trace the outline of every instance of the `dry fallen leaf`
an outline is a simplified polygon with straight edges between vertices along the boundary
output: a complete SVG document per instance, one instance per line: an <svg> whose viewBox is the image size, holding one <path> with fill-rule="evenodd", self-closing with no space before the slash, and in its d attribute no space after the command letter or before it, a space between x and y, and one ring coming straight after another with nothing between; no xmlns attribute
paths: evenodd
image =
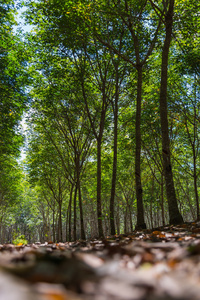
<svg viewBox="0 0 200 300"><path fill-rule="evenodd" d="M83 241L78 241L67 243L39 243L26 246L22 245L15 246L10 244L0 245L0 265L2 269L0 276L0 300L70 300L140 300L200 300L200 243L199 224L194 223L177 226L170 226L160 227L153 230L138 230L132 233L113 236L103 240ZM9 272L14 275L10 276L5 272ZM18 279L23 277L24 281ZM12 290L16 291L14 295Z"/></svg>

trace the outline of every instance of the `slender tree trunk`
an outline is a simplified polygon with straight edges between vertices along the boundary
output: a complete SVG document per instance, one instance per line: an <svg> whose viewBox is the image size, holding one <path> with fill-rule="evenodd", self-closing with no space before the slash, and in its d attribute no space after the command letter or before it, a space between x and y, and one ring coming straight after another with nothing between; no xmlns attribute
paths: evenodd
<svg viewBox="0 0 200 300"><path fill-rule="evenodd" d="M117 209L116 223L117 229L117 234L120 234L120 206L119 201L120 201L118 198Z"/></svg>
<svg viewBox="0 0 200 300"><path fill-rule="evenodd" d="M62 178L58 177L58 184L59 188L58 193L58 199L57 199L59 211L58 220L58 242L62 241L62 190L61 179Z"/></svg>
<svg viewBox="0 0 200 300"><path fill-rule="evenodd" d="M85 234L83 216L82 201L81 189L80 184L80 175L78 170L77 179L77 184L79 196L79 203L80 215L80 219L81 235L81 239L84 240L86 239Z"/></svg>
<svg viewBox="0 0 200 300"><path fill-rule="evenodd" d="M162 220L162 225L165 226L165 220L164 205L164 186L163 177L163 173L161 173L161 206Z"/></svg>
<svg viewBox="0 0 200 300"><path fill-rule="evenodd" d="M55 212L53 209L53 218L52 222L53 222L52 228L53 234L53 240L54 244L56 240L55 233Z"/></svg>
<svg viewBox="0 0 200 300"><path fill-rule="evenodd" d="M141 176L141 171L140 167L141 163L141 112L142 92L142 66L138 64L137 69L138 76L137 81L137 93L136 114L136 123L135 134L136 140L135 161L135 179L136 187L137 207L137 220L136 229L145 229L146 225L144 219L144 215L143 202L142 195L143 189L142 191Z"/></svg>
<svg viewBox="0 0 200 300"><path fill-rule="evenodd" d="M184 193L187 200L188 204L189 205L193 221L194 219L195 221L195 217L196 211L195 213L194 208L191 202L190 197L190 192L188 178L186 178L186 192L183 187L183 186L180 181L179 179L179 183L183 192Z"/></svg>
<svg viewBox="0 0 200 300"><path fill-rule="evenodd" d="M75 187L74 198L74 225L73 223L74 227L73 225L73 232L74 230L73 235L74 241L78 240L77 239L76 228L76 205L77 191L77 183Z"/></svg>
<svg viewBox="0 0 200 300"><path fill-rule="evenodd" d="M65 224L65 231L66 229L65 239L66 243L68 240L68 228L69 218L68 211L67 209Z"/></svg>
<svg viewBox="0 0 200 300"><path fill-rule="evenodd" d="M199 221L200 220L199 205L198 187L197 183L197 179L198 175L197 177L196 162L196 155L194 145L193 146L193 169L194 167L193 174L194 183L195 197L196 203L197 217L197 221Z"/></svg>
<svg viewBox="0 0 200 300"><path fill-rule="evenodd" d="M200 219L200 214L199 201L198 190L197 181L198 177L197 172L197 161L199 145L199 139L197 129L197 122L198 118L197 105L197 88L196 71L194 76L195 84L195 98L194 115L193 134L194 136L192 144L193 158L193 165L194 171L193 169L194 182L194 186L196 203L197 217L197 221L199 221ZM197 143L196 150L195 148L196 142Z"/></svg>
<svg viewBox="0 0 200 300"><path fill-rule="evenodd" d="M51 231L50 224L49 215L50 217L49 211L49 207L48 205L47 216L47 230L48 234L47 232L48 237L48 241L51 241ZM24 234L25 236L26 227L24 227Z"/></svg>
<svg viewBox="0 0 200 300"><path fill-rule="evenodd" d="M58 240L59 242L62 241L62 201L63 200L59 199L59 212L58 227Z"/></svg>
<svg viewBox="0 0 200 300"><path fill-rule="evenodd" d="M193 134L194 136L192 144L193 158L193 171L194 185L195 195L196 203L197 217L197 221L199 221L200 219L199 202L198 190L197 181L198 176L197 173L197 160L198 151L197 149L197 153L195 148L196 142L196 138L198 144L197 124L197 111L196 104L194 108L194 117ZM195 76L195 105L196 103L197 103L196 94L197 94L196 87L196 74ZM197 144L197 148L198 150L198 146Z"/></svg>
<svg viewBox="0 0 200 300"><path fill-rule="evenodd" d="M150 216L151 224L151 228L153 228L153 201L154 187L154 177L153 175L152 182L151 196L150 205Z"/></svg>
<svg viewBox="0 0 200 300"><path fill-rule="evenodd" d="M102 139L100 138L98 138L97 143L97 211L98 227L99 237L103 237L104 236L102 222L102 212L101 195L101 145Z"/></svg>
<svg viewBox="0 0 200 300"><path fill-rule="evenodd" d="M72 183L70 191L70 196L68 210L68 240L66 235L66 240L70 241L72 240L71 231L71 209L72 203L73 191L73 187L74 187ZM66 230L66 234L67 236L67 232Z"/></svg>
<svg viewBox="0 0 200 300"><path fill-rule="evenodd" d="M119 97L118 88L118 74L116 74L116 89L115 94L114 113L114 138L113 157L113 165L112 180L112 184L110 202L110 227L111 235L114 235L115 233L115 222L114 218L115 196L116 185L117 167L117 148L118 130L118 101Z"/></svg>
<svg viewBox="0 0 200 300"><path fill-rule="evenodd" d="M127 209L128 211L127 207L127 205L124 212L124 233L126 234L128 232L127 219Z"/></svg>
<svg viewBox="0 0 200 300"><path fill-rule="evenodd" d="M55 220L56 226L55 225L56 235L56 239L57 243L59 239L59 223L58 225L59 220L58 222L59 218L58 216L59 212L57 210L56 212L56 216Z"/></svg>
<svg viewBox="0 0 200 300"><path fill-rule="evenodd" d="M161 120L162 142L163 166L164 170L166 190L168 203L169 214L170 224L179 224L183 223L183 219L179 211L175 191L173 177L171 162L170 147L169 131L168 127L167 104L167 94L168 64L168 58L169 52L172 33L173 20L174 0L169 0L169 7L165 19L165 39L162 54L161 76L160 99L160 116Z"/></svg>
<svg viewBox="0 0 200 300"><path fill-rule="evenodd" d="M43 228L44 240L45 242L48 241L48 227L47 220L45 215L45 211L43 207L42 206L42 210L43 224Z"/></svg>
<svg viewBox="0 0 200 300"><path fill-rule="evenodd" d="M97 141L97 213L98 231L99 237L104 237L102 221L102 213L101 192L101 146L103 134L105 123L106 112L108 104L106 90L106 74L104 79L101 75L102 83L101 91L102 95L102 99L101 114L99 126L99 133L97 133L95 122L92 120L92 116L89 110L87 98L85 91L84 83L84 79L82 82L82 88L84 100L85 101L87 114L92 128L92 130Z"/></svg>
<svg viewBox="0 0 200 300"><path fill-rule="evenodd" d="M130 227L130 232L134 231L133 230L133 228L132 215L131 206L129 203L129 213Z"/></svg>

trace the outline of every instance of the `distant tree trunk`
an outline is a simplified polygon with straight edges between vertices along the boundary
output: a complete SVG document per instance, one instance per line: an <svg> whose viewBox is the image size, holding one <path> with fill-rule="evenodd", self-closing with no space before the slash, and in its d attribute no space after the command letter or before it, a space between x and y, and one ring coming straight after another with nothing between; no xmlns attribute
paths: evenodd
<svg viewBox="0 0 200 300"><path fill-rule="evenodd" d="M70 196L68 210L68 239L67 236L67 227L66 230L66 240L70 241L72 240L71 231L71 209L72 203L73 191L74 185L72 184L71 183Z"/></svg>
<svg viewBox="0 0 200 300"><path fill-rule="evenodd" d="M197 121L198 123L198 109L197 107L198 103L196 85L196 73L195 76L195 101L192 103L193 107L193 121L192 123L193 128L193 132L191 135L189 128L192 125L190 124L188 124L188 117L186 111L185 114L185 118L184 122L186 127L188 138L192 149L193 157L193 170L192 174L194 186L195 197L196 205L196 220L199 221L200 219L199 197L198 192L198 181L197 183L198 178L197 165L197 161L199 154L199 143L198 126ZM195 217L193 218L194 220L195 218Z"/></svg>
<svg viewBox="0 0 200 300"><path fill-rule="evenodd" d="M199 221L200 220L199 203L198 188L197 179L198 177L197 172L196 157L197 159L195 148L195 143L192 144L193 158L193 177L194 183L195 197L196 203L197 217L197 221Z"/></svg>
<svg viewBox="0 0 200 300"><path fill-rule="evenodd" d="M163 177L163 173L161 173L161 206L162 220L162 225L165 226L165 219L164 204L164 186Z"/></svg>
<svg viewBox="0 0 200 300"><path fill-rule="evenodd" d="M130 232L134 231L133 230L133 226L132 217L131 205L130 204L128 205L129 209L129 213L130 227Z"/></svg>
<svg viewBox="0 0 200 300"><path fill-rule="evenodd" d="M199 221L200 219L200 212L199 203L198 186L197 181L198 177L197 168L197 159L199 152L199 144L198 127L197 122L198 118L197 101L197 89L196 76L196 72L195 74L195 99L194 114L193 136L194 135L192 146L193 156L193 165L194 171L193 169L194 183L195 197L196 201L197 217L197 221ZM195 148L196 142L197 143L196 150Z"/></svg>
<svg viewBox="0 0 200 300"><path fill-rule="evenodd" d="M56 224L55 229L56 235L56 239L57 243L59 239L59 228L58 221L59 217L58 219L58 213L59 215L58 211L56 211L55 224Z"/></svg>
<svg viewBox="0 0 200 300"><path fill-rule="evenodd" d="M55 233L55 211L53 208L53 217L52 224L53 222L52 226L53 240L54 244L56 240Z"/></svg>
<svg viewBox="0 0 200 300"><path fill-rule="evenodd" d="M45 210L43 206L42 205L42 210L43 224L43 229L44 241L48 241L48 227L47 220L45 214Z"/></svg>
<svg viewBox="0 0 200 300"><path fill-rule="evenodd" d="M50 207L48 206L47 216L47 220L48 232L48 241L51 241L51 227L50 222L51 224L50 219L50 211L49 213ZM25 226L25 230L24 235L27 235L25 234L26 230L26 224Z"/></svg>
<svg viewBox="0 0 200 300"><path fill-rule="evenodd" d="M62 201L63 203L62 194L62 185L61 178L62 177L58 176L58 195L57 200L59 212L58 210L58 242L62 241Z"/></svg>
<svg viewBox="0 0 200 300"><path fill-rule="evenodd" d="M74 224L73 229L74 233L73 231L73 238L75 242L77 240L76 227L76 205L77 191L77 183L75 187L74 198L74 222L73 226Z"/></svg>
<svg viewBox="0 0 200 300"><path fill-rule="evenodd" d="M117 230L117 234L120 234L120 209L119 205L120 207L119 201L118 199L117 210L116 222Z"/></svg>
<svg viewBox="0 0 200 300"><path fill-rule="evenodd" d="M168 59L171 40L172 32L173 20L174 0L169 0L169 7L165 17L165 37L164 44L162 52L161 77L160 98L160 116L161 120L162 142L162 148L163 164L165 179L166 189L168 204L170 224L179 224L183 223L183 219L179 211L175 191L173 177L171 162L170 147L169 131L168 127L167 104L167 90L168 68Z"/></svg>
<svg viewBox="0 0 200 300"><path fill-rule="evenodd" d="M128 231L128 225L127 227L128 223L127 225L127 219L128 209L126 205L126 209L124 211L124 233L127 233Z"/></svg>
<svg viewBox="0 0 200 300"><path fill-rule="evenodd" d="M189 186L188 178L186 178L186 186L187 192L185 191L182 184L181 183L179 179L179 185L180 185L183 192L187 200L188 204L189 205L193 221L194 219L195 221L195 213L194 208L191 202L191 200Z"/></svg>
<svg viewBox="0 0 200 300"><path fill-rule="evenodd" d="M98 225L99 237L103 237L104 235L103 231L102 218L102 212L101 195L101 147L102 139L100 138L98 138L97 143L97 213Z"/></svg>
<svg viewBox="0 0 200 300"><path fill-rule="evenodd" d="M138 65L137 68L137 76L138 74L137 83L137 92L136 113L136 121L135 134L136 140L135 161L135 177L136 187L137 207L137 220L136 229L145 229L146 225L144 219L144 212L142 194L143 193L141 181L141 167L140 169L141 163L141 112L142 92L142 65Z"/></svg>
<svg viewBox="0 0 200 300"><path fill-rule="evenodd" d="M58 224L58 242L62 241L62 202L60 199L59 204L59 209Z"/></svg>
<svg viewBox="0 0 200 300"><path fill-rule="evenodd" d="M109 235L110 231L109 225L110 221L109 223L109 217L107 216L105 216L104 221L104 235L107 236Z"/></svg>
<svg viewBox="0 0 200 300"><path fill-rule="evenodd" d="M150 207L150 216L151 224L151 228L153 228L153 212L152 214L153 210L153 200L154 186L154 177L153 175L152 182L152 188L151 192Z"/></svg>
<svg viewBox="0 0 200 300"><path fill-rule="evenodd" d="M79 203L80 215L80 219L81 235L81 239L85 240L86 239L85 235L84 224L83 214L82 203L82 197L81 193L80 180L80 174L78 174L77 178L77 182L79 197Z"/></svg>
<svg viewBox="0 0 200 300"><path fill-rule="evenodd" d="M103 134L104 130L106 113L108 104L106 92L106 76L105 78L101 78L102 80L101 92L102 94L102 102L100 116L99 128L99 132L98 133L95 124L96 123L92 120L92 116L89 109L87 97L85 90L84 84L84 80L82 83L82 87L83 95L86 107L87 114L91 125L92 130L97 142L97 215L98 231L99 237L104 237L103 227L102 222L102 215L101 184L101 147Z"/></svg>

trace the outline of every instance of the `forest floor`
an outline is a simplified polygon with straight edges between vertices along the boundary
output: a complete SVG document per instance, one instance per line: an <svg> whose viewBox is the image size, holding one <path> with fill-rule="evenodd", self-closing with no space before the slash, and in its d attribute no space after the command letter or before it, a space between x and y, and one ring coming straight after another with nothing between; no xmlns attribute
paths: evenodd
<svg viewBox="0 0 200 300"><path fill-rule="evenodd" d="M14 246L10 244L0 245L0 300L115 300L193 300L200 299L200 222L184 224L180 226L167 226L151 230L135 231L131 233L109 237L103 240L78 241L69 243L51 243Z"/></svg>

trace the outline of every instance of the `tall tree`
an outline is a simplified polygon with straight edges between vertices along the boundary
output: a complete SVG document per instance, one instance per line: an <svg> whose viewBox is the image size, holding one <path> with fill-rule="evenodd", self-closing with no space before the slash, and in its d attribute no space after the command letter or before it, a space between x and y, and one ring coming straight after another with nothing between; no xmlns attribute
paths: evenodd
<svg viewBox="0 0 200 300"><path fill-rule="evenodd" d="M0 156L7 154L19 155L19 149L22 143L22 137L20 133L18 125L25 107L26 101L24 90L24 85L27 84L26 77L26 69L25 53L24 51L25 45L14 33L13 26L17 24L14 19L14 15L16 11L14 1L10 0L6 1L1 1L0 6L0 34L1 38L0 43L0 115Z"/></svg>
<svg viewBox="0 0 200 300"><path fill-rule="evenodd" d="M165 177L165 181L166 189L168 204L170 224L179 224L183 222L183 219L179 211L178 206L174 185L172 167L171 163L170 142L169 133L167 99L168 74L168 60L172 36L173 24L174 4L175 0L171 0L167 1L163 1L163 11L164 15L159 16L162 20L164 16L165 33L165 37L162 51L161 74L160 97L160 117L161 121L162 143L162 148L163 166ZM151 1L153 7L157 13L160 13L160 10L156 4Z"/></svg>
<svg viewBox="0 0 200 300"><path fill-rule="evenodd" d="M142 196L141 165L141 111L142 97L143 69L155 46L161 24L161 19L156 23L152 15L152 11L146 1L119 1L121 2L111 1L101 3L103 9L99 11L99 3L96 8L95 13L91 14L93 29L98 40L129 64L136 69L137 77L136 107L135 124L135 179L137 203L137 221L136 228L146 228L144 217L143 200ZM122 49L119 49L119 40L116 44L116 40L112 41L110 39L110 31L113 27L114 21L119 23L121 32L125 31L126 33L122 42ZM101 18L107 25L107 31L101 32L97 29L98 18ZM148 18L153 34L147 30L147 25L145 22ZM102 17L101 11L105 12ZM95 15L96 19L92 16ZM128 49L127 46L127 41L128 43Z"/></svg>

